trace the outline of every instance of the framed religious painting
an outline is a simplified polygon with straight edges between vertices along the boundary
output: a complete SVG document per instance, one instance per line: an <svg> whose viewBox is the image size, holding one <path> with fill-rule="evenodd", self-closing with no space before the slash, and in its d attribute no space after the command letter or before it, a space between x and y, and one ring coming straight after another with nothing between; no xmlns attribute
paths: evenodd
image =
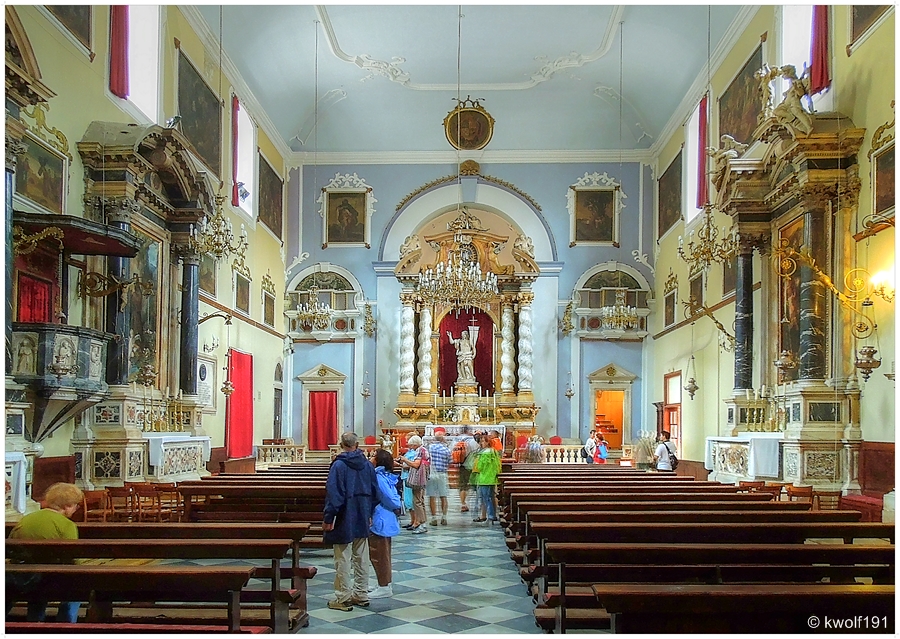
<svg viewBox="0 0 900 639"><path fill-rule="evenodd" d="M755 78L755 74L763 65L763 52L760 44L728 86L719 99L718 107L719 111L719 135L730 135L737 141L741 143L751 143L753 132L759 124L758 119L762 109L762 104L759 91L759 81Z"/></svg>
<svg viewBox="0 0 900 639"><path fill-rule="evenodd" d="M65 30L66 34L86 50L92 61L95 56L91 49L92 41L92 7L88 5L43 5L47 10Z"/></svg>
<svg viewBox="0 0 900 639"><path fill-rule="evenodd" d="M690 311L691 315L697 313L705 305L704 292L704 274L701 272L689 280L689 297Z"/></svg>
<svg viewBox="0 0 900 639"><path fill-rule="evenodd" d="M659 179L658 184L658 239L663 236L681 219L682 211L682 152L680 151Z"/></svg>
<svg viewBox="0 0 900 639"><path fill-rule="evenodd" d="M731 256L731 258L725 261L723 265L723 288L722 293L723 297L727 297L735 292L736 282L737 254Z"/></svg>
<svg viewBox="0 0 900 639"><path fill-rule="evenodd" d="M278 239L282 240L283 200L283 189L284 183L262 154L259 154L259 185L258 218Z"/></svg>
<svg viewBox="0 0 900 639"><path fill-rule="evenodd" d="M622 191L620 184L606 174L586 174L570 187L567 193L567 200L570 222L570 246L583 245L607 245L618 246L619 217L622 206L622 200L626 197Z"/></svg>
<svg viewBox="0 0 900 639"><path fill-rule="evenodd" d="M789 351L798 362L800 355L800 270L796 262L792 265L788 262L781 262L782 267L775 269L778 274L779 298L778 317L780 330L778 351ZM804 240L804 219L802 215L781 227L778 232L779 244L801 253ZM791 381L797 378L798 372L794 370L784 370L784 381Z"/></svg>
<svg viewBox="0 0 900 639"><path fill-rule="evenodd" d="M275 296L268 292L263 291L262 310L263 323L268 326L274 327L275 323Z"/></svg>
<svg viewBox="0 0 900 639"><path fill-rule="evenodd" d="M168 261L163 246L163 238L159 236L159 229L148 224L144 226L133 224L130 232L140 240L137 254L130 260L131 274L138 276L141 286L128 287L126 304L130 310L129 341L129 357L128 380L133 382L143 366L151 364L157 367L164 365L160 360L161 329L166 329L159 320L163 312L163 301L161 297L161 276L168 271Z"/></svg>
<svg viewBox="0 0 900 639"><path fill-rule="evenodd" d="M355 174L338 174L323 189L318 201L320 205L320 215L323 220L323 241L322 248L337 247L355 247L370 248L370 222L374 209L375 200L372 193L372 188Z"/></svg>
<svg viewBox="0 0 900 639"><path fill-rule="evenodd" d="M666 328L675 324L677 296L677 291L673 290L665 295L664 300L664 325Z"/></svg>
<svg viewBox="0 0 900 639"><path fill-rule="evenodd" d="M208 254L203 254L200 259L199 270L199 287L200 291L207 294L212 297L216 297L217 273L217 264L215 259Z"/></svg>
<svg viewBox="0 0 900 639"><path fill-rule="evenodd" d="M250 315L250 280L240 273L234 272L234 293L235 295L234 308L246 315Z"/></svg>
<svg viewBox="0 0 900 639"><path fill-rule="evenodd" d="M186 55L179 49L177 62L178 112L181 117L180 124L181 131L191 144L194 152L205 165L217 176L221 176L221 150L223 105L221 101Z"/></svg>
<svg viewBox="0 0 900 639"><path fill-rule="evenodd" d="M874 219L880 221L895 217L895 144L892 142L872 154L872 185L874 205L873 209Z"/></svg>
<svg viewBox="0 0 900 639"><path fill-rule="evenodd" d="M445 135L448 141L456 150L477 150L482 149L491 141L495 120L481 105L478 100L465 99L467 100L458 100L458 106L449 113L444 120Z"/></svg>
<svg viewBox="0 0 900 639"><path fill-rule="evenodd" d="M867 38L877 25L881 23L891 7L891 5L850 5L850 21L849 26L850 32L849 43L847 46L847 55L849 56L855 47Z"/></svg>
<svg viewBox="0 0 900 639"><path fill-rule="evenodd" d="M19 156L16 165L15 203L18 209L24 209L29 212L65 214L65 197L68 186L68 157L28 131L22 139L28 146L24 154Z"/></svg>

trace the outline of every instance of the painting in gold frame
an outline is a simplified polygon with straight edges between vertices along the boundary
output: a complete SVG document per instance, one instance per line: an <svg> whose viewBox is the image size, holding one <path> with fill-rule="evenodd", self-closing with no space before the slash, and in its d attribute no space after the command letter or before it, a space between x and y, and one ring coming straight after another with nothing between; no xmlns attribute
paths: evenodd
<svg viewBox="0 0 900 639"><path fill-rule="evenodd" d="M259 189L258 219L275 234L278 239L282 239L283 197L283 181L260 153L259 158Z"/></svg>
<svg viewBox="0 0 900 639"><path fill-rule="evenodd" d="M90 51L91 47L92 17L90 5L44 5L47 9L72 35L79 42Z"/></svg>
<svg viewBox="0 0 900 639"><path fill-rule="evenodd" d="M460 102L460 105L446 116L444 121L445 133L447 139L454 148L461 150L478 150L484 148L491 141L495 119L475 101L465 100Z"/></svg>
<svg viewBox="0 0 900 639"><path fill-rule="evenodd" d="M208 254L203 254L200 259L199 272L199 290L213 297L216 297L217 273L217 264L215 259Z"/></svg>
<svg viewBox="0 0 900 639"><path fill-rule="evenodd" d="M779 340L779 352L786 350L793 355L795 359L799 361L800 353L800 328L799 324L800 308L800 270L799 266L787 277L779 277L779 323L780 329ZM779 231L779 240L800 253L803 246L804 236L804 220L802 215L783 226ZM797 379L797 368L793 370L784 370L785 381Z"/></svg>
<svg viewBox="0 0 900 639"><path fill-rule="evenodd" d="M863 36L878 20L890 7L890 5L851 5L851 45Z"/></svg>
<svg viewBox="0 0 900 639"><path fill-rule="evenodd" d="M759 93L759 81L753 76L763 65L762 45L759 45L722 95L718 102L719 116L719 135L730 135L737 141L743 143L750 143L753 132L759 124L758 119L762 109L762 105Z"/></svg>
<svg viewBox="0 0 900 639"><path fill-rule="evenodd" d="M181 131L190 142L202 162L218 177L221 173L222 103L184 53L178 50L178 112L181 116L180 125Z"/></svg>
<svg viewBox="0 0 900 639"><path fill-rule="evenodd" d="M366 229L367 218L366 214L367 206L367 193L363 191L351 191L338 190L326 192L326 220L327 226L326 245L343 244L365 245L367 236Z"/></svg>
<svg viewBox="0 0 900 639"><path fill-rule="evenodd" d="M267 292L263 292L263 323L268 326L274 327L275 321L275 297Z"/></svg>
<svg viewBox="0 0 900 639"><path fill-rule="evenodd" d="M682 197L682 152L680 151L659 179L658 184L658 237L662 237L668 230L672 228L681 217Z"/></svg>
<svg viewBox="0 0 900 639"><path fill-rule="evenodd" d="M873 176L874 212L877 219L892 217L895 212L895 145L892 143L872 155L873 166L872 171Z"/></svg>
<svg viewBox="0 0 900 639"><path fill-rule="evenodd" d="M676 307L676 303L677 291L672 291L665 295L664 302L664 326L668 327L675 323Z"/></svg>
<svg viewBox="0 0 900 639"><path fill-rule="evenodd" d="M250 281L245 277L239 273L234 273L235 283L235 309L242 312L246 315L250 315Z"/></svg>
<svg viewBox="0 0 900 639"><path fill-rule="evenodd" d="M28 145L25 153L19 157L16 166L16 180L15 191L17 195L28 200L43 212L65 214L65 195L67 191L68 158L27 132L23 141Z"/></svg>

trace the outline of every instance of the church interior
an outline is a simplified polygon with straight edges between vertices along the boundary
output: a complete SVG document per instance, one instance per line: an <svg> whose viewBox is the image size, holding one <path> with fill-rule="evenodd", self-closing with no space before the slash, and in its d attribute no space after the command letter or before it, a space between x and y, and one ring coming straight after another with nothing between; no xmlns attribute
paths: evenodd
<svg viewBox="0 0 900 639"><path fill-rule="evenodd" d="M509 462L524 462L527 441L539 441L544 465L583 471L582 444L596 430L608 441L608 467L650 469L659 432L668 431L679 462L677 476L734 485L745 482L809 489L869 522L893 522L895 461L895 10L894 6L667 5L489 6L272 5L54 6L6 5L6 522L38 509L43 489L55 481L71 481L86 491L114 491L130 483L175 484L211 475L332 461L342 432L354 431L367 450L385 446L398 455L413 432L430 441L439 426L452 442L467 431L498 430Z"/></svg>

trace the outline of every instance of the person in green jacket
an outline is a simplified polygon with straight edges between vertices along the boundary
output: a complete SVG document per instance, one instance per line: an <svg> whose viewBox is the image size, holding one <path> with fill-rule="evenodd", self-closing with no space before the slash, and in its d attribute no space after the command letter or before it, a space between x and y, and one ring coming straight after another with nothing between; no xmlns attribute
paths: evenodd
<svg viewBox="0 0 900 639"><path fill-rule="evenodd" d="M493 522L497 520L494 498L494 492L497 482L497 477L501 468L500 454L491 445L487 438L481 438L480 443L481 448L476 454L475 464L472 476L477 477L476 482L479 498L481 502L481 516L472 521L481 522L489 520Z"/></svg>
<svg viewBox="0 0 900 639"><path fill-rule="evenodd" d="M24 516L9 534L10 539L78 539L78 530L76 524L70 519L83 501L83 491L73 484L63 483L55 483L47 489L44 499L44 508ZM65 601L59 603L57 622L76 623L80 602L71 602ZM34 599L27 604L27 620L31 622L44 622L48 602ZM7 615L13 602L7 599Z"/></svg>

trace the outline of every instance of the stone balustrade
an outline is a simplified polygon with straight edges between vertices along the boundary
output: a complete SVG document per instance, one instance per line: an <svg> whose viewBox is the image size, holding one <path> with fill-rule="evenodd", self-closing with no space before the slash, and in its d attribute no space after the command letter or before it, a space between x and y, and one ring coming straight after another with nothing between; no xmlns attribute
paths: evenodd
<svg viewBox="0 0 900 639"><path fill-rule="evenodd" d="M265 469L272 465L279 465L297 463L306 463L307 445L298 445L278 444L276 445L261 445L257 446L257 452L256 465L257 469Z"/></svg>

